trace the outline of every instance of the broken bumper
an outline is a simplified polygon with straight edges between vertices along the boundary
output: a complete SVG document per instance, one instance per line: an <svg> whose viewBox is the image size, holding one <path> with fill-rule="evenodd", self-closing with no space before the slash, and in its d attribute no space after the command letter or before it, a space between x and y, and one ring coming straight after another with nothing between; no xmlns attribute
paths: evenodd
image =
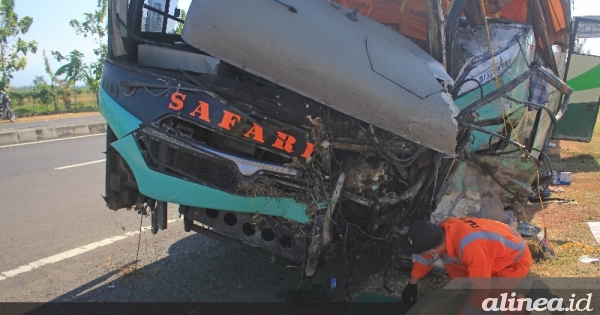
<svg viewBox="0 0 600 315"><path fill-rule="evenodd" d="M132 126L140 125L131 123L139 120L123 109L102 89L100 93L101 101L100 110L109 125L115 132L119 139L111 144L126 161L135 176L140 193L158 200L195 207L246 213L260 213L266 215L281 217L300 223L309 223L306 211L308 205L299 203L290 198L262 197L248 197L240 196L178 177L168 175L150 168L139 149L134 134L137 129L132 130Z"/></svg>

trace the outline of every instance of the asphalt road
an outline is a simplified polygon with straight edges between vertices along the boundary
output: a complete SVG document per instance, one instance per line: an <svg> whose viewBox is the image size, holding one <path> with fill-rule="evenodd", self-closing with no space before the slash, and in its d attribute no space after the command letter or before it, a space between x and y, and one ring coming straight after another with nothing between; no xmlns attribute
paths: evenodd
<svg viewBox="0 0 600 315"><path fill-rule="evenodd" d="M147 229L139 233L141 227L149 227L149 219L127 210L113 211L107 209L101 196L104 191L104 164L105 136L97 136L0 148L0 254L0 302L93 301L167 301L228 302L324 301L331 298L320 279L301 280L299 271L281 262L248 250L234 248L194 233L185 233L174 205L169 207L169 228L153 236ZM136 262L136 254L138 270L134 273Z"/></svg>

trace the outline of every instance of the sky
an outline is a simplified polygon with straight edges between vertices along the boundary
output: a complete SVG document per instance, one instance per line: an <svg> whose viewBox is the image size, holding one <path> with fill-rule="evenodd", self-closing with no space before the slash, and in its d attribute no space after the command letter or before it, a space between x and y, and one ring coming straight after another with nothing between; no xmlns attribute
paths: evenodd
<svg viewBox="0 0 600 315"><path fill-rule="evenodd" d="M27 33L20 38L27 41L34 40L39 44L36 55L28 53L26 69L13 74L14 78L10 81L12 86L30 86L35 76L44 76L48 82L50 81L44 70L43 52L45 49L47 57L52 58L50 51L59 51L64 55L76 49L84 53L86 63L96 60L93 50L97 45L90 39L86 39L81 36L76 35L75 30L68 24L71 19L83 20L85 12L94 12L97 0L69 0L51 1L29 0L15 0L15 11L20 19L27 16L33 17L33 23ZM59 68L58 62L52 62L51 66L53 71Z"/></svg>
<svg viewBox="0 0 600 315"><path fill-rule="evenodd" d="M47 82L50 82L50 78L45 72L43 54L44 49L51 62L51 68L55 72L61 65L52 59L51 51L60 51L64 56L76 48L85 55L84 62L89 63L98 59L93 53L93 49L99 46L92 39L77 35L75 31L68 23L73 19L84 21L84 13L92 13L96 10L97 0L57 0L53 1L43 0L15 0L15 11L20 18L27 16L33 17L33 23L27 33L20 38L27 41L34 40L38 43L37 54L27 54L27 65L24 70L14 73L14 78L10 81L13 87L33 85L33 79L37 76L44 76ZM179 0L179 7L187 9L191 0Z"/></svg>
<svg viewBox="0 0 600 315"><path fill-rule="evenodd" d="M70 20L75 19L83 21L85 12L93 13L96 8L97 0L59 0L55 1L41 0L15 0L15 11L19 17L29 16L33 18L33 23L27 34L20 36L25 40L36 40L38 44L38 50L36 54L27 54L27 65L25 69L14 74L14 78L11 82L11 86L30 86L36 76L44 76L49 83L49 78L46 74L44 68L43 52L45 49L47 57L51 58L50 51L59 51L64 55L76 49L85 54L84 62L89 63L97 59L92 50L98 45L92 40L76 34L74 30L69 24ZM600 16L600 0L575 0L573 15L577 16L592 15ZM591 49L593 54L600 55L600 39L588 39L584 49ZM179 0L179 8L187 9L191 0ZM52 61L51 66L54 72L59 68L58 62Z"/></svg>

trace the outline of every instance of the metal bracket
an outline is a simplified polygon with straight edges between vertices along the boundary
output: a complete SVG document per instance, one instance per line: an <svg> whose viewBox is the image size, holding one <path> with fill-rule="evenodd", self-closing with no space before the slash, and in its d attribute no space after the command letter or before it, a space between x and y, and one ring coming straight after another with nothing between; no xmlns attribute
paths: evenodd
<svg viewBox="0 0 600 315"><path fill-rule="evenodd" d="M322 245L327 246L331 241L331 233L330 229L331 221L331 217L341 193L345 179L345 174L341 173L339 177L329 203L328 208L325 214L323 226L323 232Z"/></svg>
<svg viewBox="0 0 600 315"><path fill-rule="evenodd" d="M355 8L352 12L347 14L347 18L352 21L355 22L359 21L358 20L357 13L358 15L358 8Z"/></svg>
<svg viewBox="0 0 600 315"><path fill-rule="evenodd" d="M320 256L320 252L322 244L323 234L323 230L324 214L315 215L313 225L311 236L311 242L308 249L308 256L306 260L305 274L308 278L314 275L316 271Z"/></svg>
<svg viewBox="0 0 600 315"><path fill-rule="evenodd" d="M147 204L150 209L151 219L151 233L156 234L160 228L160 230L165 230L167 227L167 202L157 201L153 199L149 199Z"/></svg>
<svg viewBox="0 0 600 315"><path fill-rule="evenodd" d="M305 274L308 278L315 274L321 253L321 248L329 244L331 240L330 230L331 216L341 193L345 179L345 175L343 172L339 177L326 210L324 214L320 213L314 216L313 229L312 227L311 241L308 250L308 256L306 261Z"/></svg>

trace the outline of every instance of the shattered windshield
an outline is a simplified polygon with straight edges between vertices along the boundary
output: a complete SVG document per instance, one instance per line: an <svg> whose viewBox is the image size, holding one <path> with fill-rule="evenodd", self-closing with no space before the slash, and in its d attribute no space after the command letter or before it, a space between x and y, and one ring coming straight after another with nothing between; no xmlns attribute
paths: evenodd
<svg viewBox="0 0 600 315"><path fill-rule="evenodd" d="M179 0L145 0L143 8L143 15L141 29L143 32L154 33L180 34L183 26L183 21L185 18L185 10L181 10L179 6ZM189 0L187 4L189 7Z"/></svg>

